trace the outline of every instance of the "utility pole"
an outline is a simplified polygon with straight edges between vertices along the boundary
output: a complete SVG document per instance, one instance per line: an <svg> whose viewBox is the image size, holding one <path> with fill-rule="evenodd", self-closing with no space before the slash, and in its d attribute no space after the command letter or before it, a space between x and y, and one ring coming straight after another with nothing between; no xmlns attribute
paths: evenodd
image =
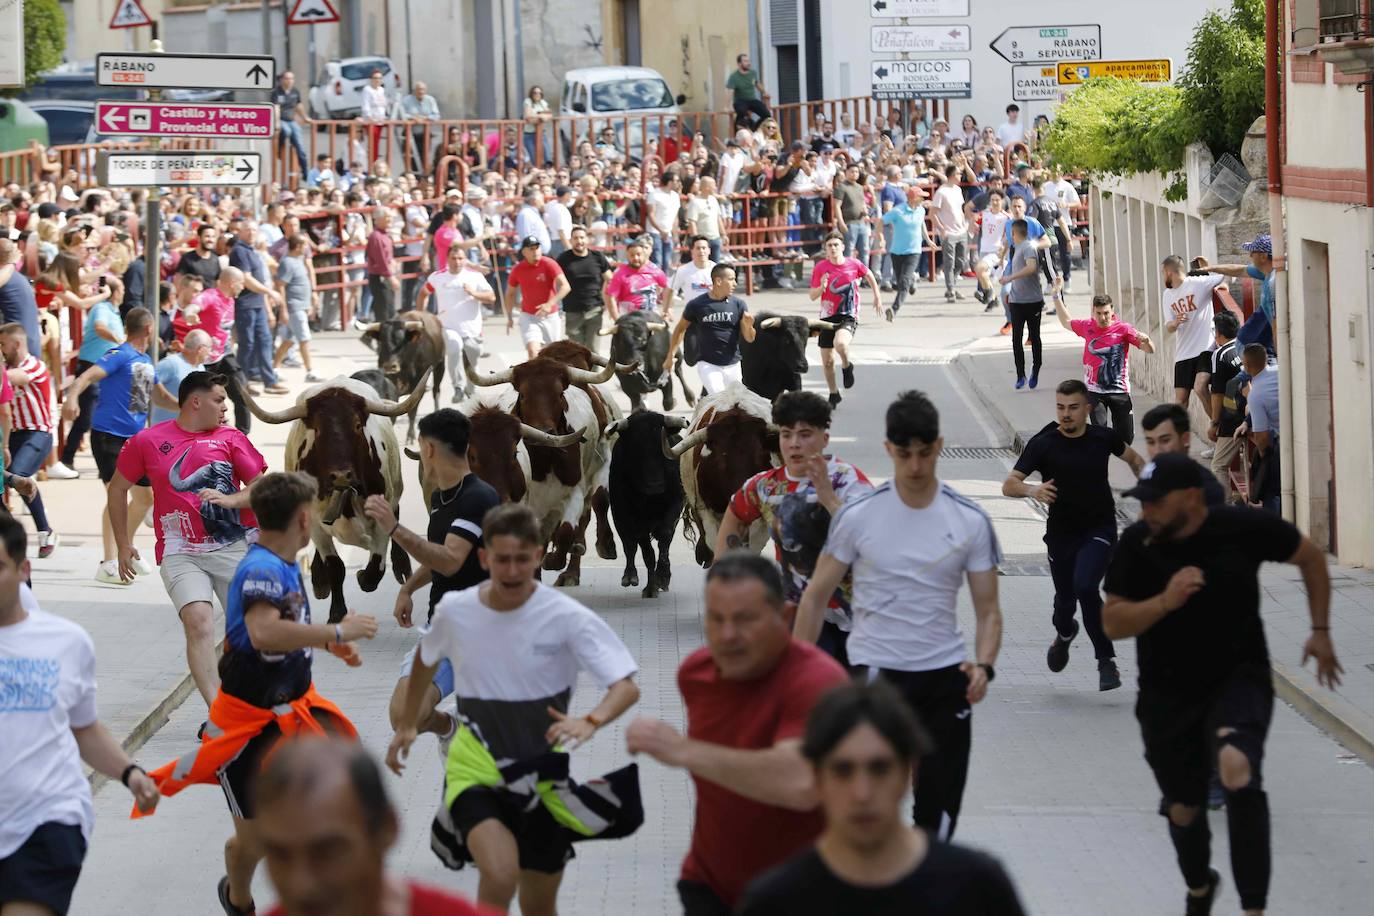
<svg viewBox="0 0 1374 916"><path fill-rule="evenodd" d="M162 343L160 331L161 307L160 257L161 241L160 212L161 187L155 186L149 189L146 206L144 241L145 251L144 306L150 312L153 322L153 338L149 346L155 379L159 355L159 348ZM161 40L156 38L151 41L150 53L159 54L165 52ZM150 101L160 101L162 96L161 89L150 89L149 94ZM150 141L150 149L160 150L160 138L154 136ZM151 427L154 411L150 409L147 415L147 424Z"/></svg>

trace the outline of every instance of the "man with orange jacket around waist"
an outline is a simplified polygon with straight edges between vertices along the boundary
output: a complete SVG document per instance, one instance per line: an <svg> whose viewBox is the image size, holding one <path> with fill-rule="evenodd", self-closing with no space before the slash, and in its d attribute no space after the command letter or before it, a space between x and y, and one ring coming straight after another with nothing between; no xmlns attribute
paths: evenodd
<svg viewBox="0 0 1374 916"><path fill-rule="evenodd" d="M229 590L225 619L225 648L219 664L221 682L197 750L148 774L167 797L194 783L220 783L234 819L235 833L225 847L226 874L218 884L219 902L228 916L254 913L250 881L263 854L254 836L250 784L279 740L297 735L333 735L357 740L356 730L338 708L315 692L311 679L312 650L320 646L354 667L362 661L351 641L374 636L378 628L374 617L349 614L338 624L311 624L309 605L295 557L310 541L310 513L317 486L313 478L300 472L265 474L252 489L251 504L259 525L259 538L239 564Z"/></svg>

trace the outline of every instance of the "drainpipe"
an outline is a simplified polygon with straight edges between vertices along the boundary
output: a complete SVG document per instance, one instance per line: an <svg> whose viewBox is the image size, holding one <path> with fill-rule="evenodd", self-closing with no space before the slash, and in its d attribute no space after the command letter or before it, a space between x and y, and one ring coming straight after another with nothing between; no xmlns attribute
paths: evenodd
<svg viewBox="0 0 1374 916"><path fill-rule="evenodd" d="M1274 327L1279 370L1280 432L1279 438L1282 514L1289 522L1295 521L1294 426L1293 400L1294 370L1291 354L1288 273L1286 261L1286 235L1283 218L1280 132L1283 114L1281 108L1281 82L1284 72L1279 26L1280 19L1279 0L1266 0L1265 50L1268 64L1265 68L1265 97L1268 197L1274 273L1275 303Z"/></svg>

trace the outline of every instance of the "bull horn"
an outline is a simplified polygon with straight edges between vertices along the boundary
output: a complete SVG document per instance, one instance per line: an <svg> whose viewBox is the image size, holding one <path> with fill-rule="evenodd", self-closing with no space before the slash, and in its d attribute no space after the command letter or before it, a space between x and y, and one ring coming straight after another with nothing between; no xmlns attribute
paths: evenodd
<svg viewBox="0 0 1374 916"><path fill-rule="evenodd" d="M374 335L379 333L381 325L375 322L367 325L362 332L365 335Z"/></svg>
<svg viewBox="0 0 1374 916"><path fill-rule="evenodd" d="M612 436L617 435L623 431L628 421L622 418L622 419L608 423L603 430L603 437L608 438Z"/></svg>
<svg viewBox="0 0 1374 916"><path fill-rule="evenodd" d="M475 386L486 387L509 383L513 376L513 369L508 368L499 372L481 374L472 363L465 350L463 356L464 368L468 378Z"/></svg>
<svg viewBox="0 0 1374 916"><path fill-rule="evenodd" d="M246 404L253 415L263 422L270 424L279 424L291 422L303 418L306 414L307 408L305 403L298 403L279 411L268 411L257 403L248 391L246 386L239 386Z"/></svg>
<svg viewBox="0 0 1374 916"><path fill-rule="evenodd" d="M658 332L665 331L668 327L667 323L663 322L646 322L646 328L651 332Z"/></svg>
<svg viewBox="0 0 1374 916"><path fill-rule="evenodd" d="M824 330L835 327L834 323L818 319L808 319L809 328L812 332Z"/></svg>
<svg viewBox="0 0 1374 916"><path fill-rule="evenodd" d="M369 414L379 415L390 418L395 418L408 413L417 406L426 393L426 383L433 368L427 368L411 392L404 400L399 402L390 400L366 398L366 404Z"/></svg>
<svg viewBox="0 0 1374 916"><path fill-rule="evenodd" d="M633 373L639 368L640 364L639 360L636 360L629 364L616 364L616 373Z"/></svg>
<svg viewBox="0 0 1374 916"><path fill-rule="evenodd" d="M521 423L521 435L523 439L534 444L551 448L564 448L582 442L583 436L582 431L576 431L566 434L558 435L547 433L527 424Z"/></svg>
<svg viewBox="0 0 1374 916"><path fill-rule="evenodd" d="M412 460L421 461L421 456L417 449L406 446L404 450L405 455Z"/></svg>
<svg viewBox="0 0 1374 916"><path fill-rule="evenodd" d="M676 458L680 457L688 451L705 442L707 437L707 429L698 429L693 432L684 438L676 445L672 447L670 453L671 457Z"/></svg>
<svg viewBox="0 0 1374 916"><path fill-rule="evenodd" d="M688 418L669 415L664 415L664 422L665 427L678 431L685 429L691 424Z"/></svg>
<svg viewBox="0 0 1374 916"><path fill-rule="evenodd" d="M769 317L759 323L759 328L767 330L780 326L782 319L779 317Z"/></svg>
<svg viewBox="0 0 1374 916"><path fill-rule="evenodd" d="M570 366L566 368L570 382L577 384L601 384L609 381L617 373L617 365L609 364L595 373Z"/></svg>
<svg viewBox="0 0 1374 916"><path fill-rule="evenodd" d="M404 329L408 331L418 331L423 330L424 326L423 322L419 320L408 320L404 322Z"/></svg>
<svg viewBox="0 0 1374 916"><path fill-rule="evenodd" d="M597 332L597 336L611 336L615 334L617 329L616 326L612 325L613 326L600 328Z"/></svg>
<svg viewBox="0 0 1374 916"><path fill-rule="evenodd" d="M609 359L595 352L589 351L589 363L598 367L604 367L609 364Z"/></svg>

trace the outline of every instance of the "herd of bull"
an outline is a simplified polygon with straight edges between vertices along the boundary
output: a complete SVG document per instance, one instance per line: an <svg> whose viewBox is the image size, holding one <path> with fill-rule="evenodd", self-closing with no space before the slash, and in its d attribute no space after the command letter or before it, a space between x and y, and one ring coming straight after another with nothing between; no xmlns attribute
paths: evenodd
<svg viewBox="0 0 1374 916"><path fill-rule="evenodd" d="M670 328L659 317L630 312L602 333L611 337L610 360L571 340L548 345L536 358L488 375L463 360L474 391L456 406L471 421L469 460L472 471L496 490L503 501L526 501L541 521L547 551L543 569L560 572L555 585L577 586L591 515L596 514L595 550L602 559L616 559L612 520L627 557L622 586L639 586L636 554L642 554L646 571L644 598L668 589L671 576L669 550L679 519L696 546L696 562L709 567L719 526L731 496L750 476L777 464L777 434L771 423L771 400L784 390L798 390L807 369L806 340L825 325L801 316L758 315L755 341L741 345L743 381L697 401L677 364L676 373L694 413L691 420L642 408L643 396L656 389L662 393L665 411L673 409L672 375L665 371ZM408 442L414 440L416 413L430 381L437 410L446 354L442 324L432 313L411 311L366 329L365 336L377 351L378 366L307 388L290 407L271 412L245 394L248 408L264 423L289 423L284 467L310 473L319 484L312 522L311 586L318 599L330 598L330 622L344 617L344 565L336 546L339 542L368 550L371 557L356 579L363 591L375 591L384 575L388 545L394 574L403 582L411 573L410 559L362 509L368 496L383 495L398 514L403 485L402 452L394 430L395 418L409 414ZM605 387L616 376L634 408L626 416ZM750 532L750 548L760 549L769 535L759 522ZM431 491L422 465L418 477L426 495Z"/></svg>

